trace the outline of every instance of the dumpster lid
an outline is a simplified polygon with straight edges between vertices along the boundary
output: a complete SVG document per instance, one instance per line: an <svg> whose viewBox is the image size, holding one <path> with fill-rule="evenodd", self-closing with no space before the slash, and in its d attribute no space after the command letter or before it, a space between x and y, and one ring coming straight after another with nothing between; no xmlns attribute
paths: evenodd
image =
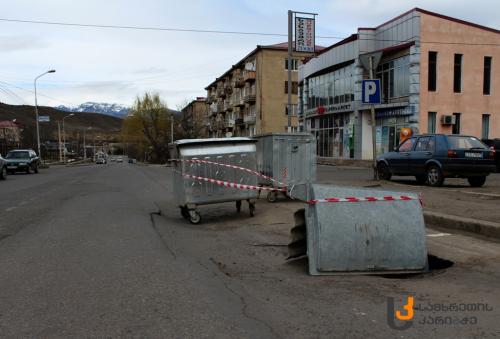
<svg viewBox="0 0 500 339"><path fill-rule="evenodd" d="M246 143L251 142L253 143L257 141L255 140L250 138L244 137L233 137L231 138L216 138L194 139L186 139L176 140L173 144L178 146L185 145L201 144L218 143Z"/></svg>

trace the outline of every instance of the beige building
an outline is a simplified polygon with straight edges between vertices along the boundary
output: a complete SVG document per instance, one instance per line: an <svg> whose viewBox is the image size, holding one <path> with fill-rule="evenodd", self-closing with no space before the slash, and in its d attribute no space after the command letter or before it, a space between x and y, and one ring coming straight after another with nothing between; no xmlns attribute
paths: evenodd
<svg viewBox="0 0 500 339"><path fill-rule="evenodd" d="M375 105L375 137L377 154L393 150L400 143L400 135L403 128L410 128L414 134L437 133L472 135L482 139L500 138L500 77L498 65L500 58L500 31L421 9L415 8L374 28L358 28L357 33L323 50L314 58L308 60L299 68L299 122L303 128L316 136L318 157L341 159L371 159L373 155L370 105L362 103L362 83L370 77L362 55L369 53L380 54L380 61L374 71L374 76L380 80L381 103Z"/></svg>
<svg viewBox="0 0 500 339"><path fill-rule="evenodd" d="M209 136L209 131L207 125L207 121L208 117L209 107L204 97L198 97L194 100L193 100L188 104L181 110L182 116L182 129L186 132L188 138L205 138Z"/></svg>
<svg viewBox="0 0 500 339"><path fill-rule="evenodd" d="M251 52L205 88L207 92L207 101L209 105L209 117L208 124L211 137L242 136L251 136L262 133L271 132L285 132L288 124L287 99L287 43L266 46L258 46ZM297 130L297 71L301 59L311 54L309 53L294 53L291 65L293 82L291 87L292 95L292 129ZM318 45L317 50L322 49Z"/></svg>

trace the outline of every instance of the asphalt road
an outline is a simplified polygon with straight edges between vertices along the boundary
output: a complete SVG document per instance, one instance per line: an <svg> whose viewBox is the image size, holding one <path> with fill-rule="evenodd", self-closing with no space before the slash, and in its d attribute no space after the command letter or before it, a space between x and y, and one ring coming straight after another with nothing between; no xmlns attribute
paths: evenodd
<svg viewBox="0 0 500 339"><path fill-rule="evenodd" d="M249 218L245 205L242 214L236 214L233 203L201 207L203 224L194 226L187 223L173 204L169 167L115 164L52 168L35 175L15 175L0 184L0 336L50 338L93 337L176 338L182 337L239 338L393 337L491 337L500 335L500 243L480 238L429 230L428 245L431 253L454 262L452 267L410 277L354 276L308 277L305 261L285 263L286 247L293 211L301 207L301 203L282 201L272 205L261 199L257 204L257 217ZM477 317L477 324L447 325L424 325L417 322L408 330L397 331L388 327L386 317L387 297L391 296L401 303L407 294L414 294L418 303L488 303L492 311L448 312L451 317Z"/></svg>

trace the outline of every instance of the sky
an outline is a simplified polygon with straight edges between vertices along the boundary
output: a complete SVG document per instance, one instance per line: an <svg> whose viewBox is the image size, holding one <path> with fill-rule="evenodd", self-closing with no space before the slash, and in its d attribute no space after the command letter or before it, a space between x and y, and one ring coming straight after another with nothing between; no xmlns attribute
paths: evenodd
<svg viewBox="0 0 500 339"><path fill-rule="evenodd" d="M76 106L86 101L114 103L130 106L136 97L146 92L158 92L170 108L179 109L185 102L206 94L205 87L258 45L274 44L286 41L286 36L265 36L93 28L33 24L0 21L0 102L11 104L34 104L33 79L51 68L57 72L40 77L37 83L39 105L55 106L59 105ZM500 29L500 0L338 0L325 1L265 0L88 0L0 0L0 19L10 19L89 24L274 33L287 34L287 9L317 13L316 35L337 38L315 39L318 45L328 46L355 32L358 27L376 26L414 7L418 7L494 28Z"/></svg>

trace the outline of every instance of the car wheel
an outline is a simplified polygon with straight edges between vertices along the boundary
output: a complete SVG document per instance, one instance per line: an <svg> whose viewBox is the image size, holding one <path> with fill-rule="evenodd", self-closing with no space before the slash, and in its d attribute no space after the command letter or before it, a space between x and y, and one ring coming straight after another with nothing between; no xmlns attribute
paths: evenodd
<svg viewBox="0 0 500 339"><path fill-rule="evenodd" d="M0 180L5 180L7 177L7 169L4 167L3 166L0 172Z"/></svg>
<svg viewBox="0 0 500 339"><path fill-rule="evenodd" d="M469 177L468 180L469 184L474 187L479 187L483 186L486 180L486 176L479 176L477 177Z"/></svg>
<svg viewBox="0 0 500 339"><path fill-rule="evenodd" d="M428 185L434 187L438 187L443 185L444 179L443 175L439 167L437 166L433 165L428 167L426 173L426 177Z"/></svg>
<svg viewBox="0 0 500 339"><path fill-rule="evenodd" d="M414 177L417 179L416 180L419 185L422 185L426 183L427 179L426 175L418 175Z"/></svg>
<svg viewBox="0 0 500 339"><path fill-rule="evenodd" d="M388 166L384 163L379 163L377 167L378 177L384 180L390 180L392 176L392 174L390 171Z"/></svg>

